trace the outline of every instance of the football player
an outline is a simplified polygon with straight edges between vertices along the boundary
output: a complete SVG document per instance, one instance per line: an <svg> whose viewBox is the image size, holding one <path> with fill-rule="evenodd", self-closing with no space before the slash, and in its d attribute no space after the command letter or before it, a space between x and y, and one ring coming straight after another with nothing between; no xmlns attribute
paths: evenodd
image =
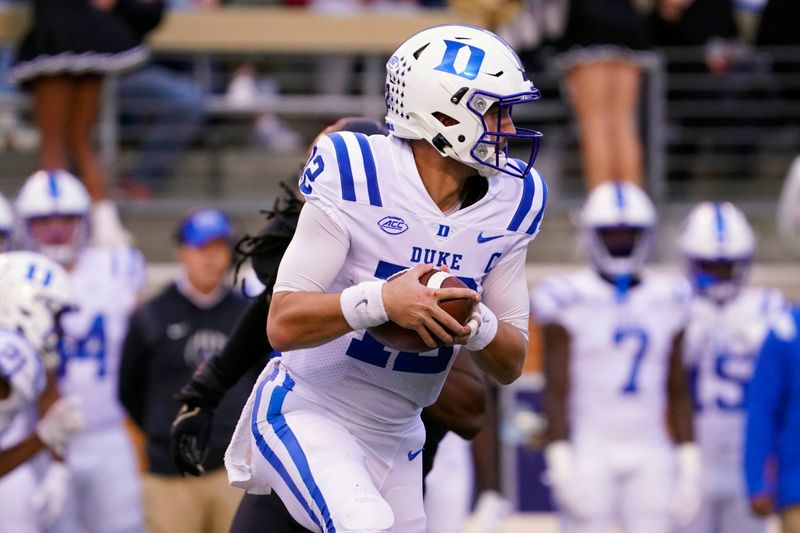
<svg viewBox="0 0 800 533"><path fill-rule="evenodd" d="M127 247L97 247L88 245L90 201L87 191L79 179L65 171L38 171L26 180L15 201L20 245L30 250L39 252L63 265L68 272L72 283L77 311L66 316L63 322L64 336L60 351L61 359L57 370L61 392L81 397L86 426L71 443L67 461L73 485L65 517L58 523L59 531L76 531L81 527L90 532L137 532L143 529L137 464L133 448L123 424L123 411L116 396L121 344L127 329L128 318L145 280L144 260L137 250Z"/></svg>
<svg viewBox="0 0 800 533"><path fill-rule="evenodd" d="M546 382L545 407L548 420L548 444L545 451L550 487L563 518L564 532L609 532L616 521L625 533L665 533L694 516L699 500L699 453L692 441L692 403L681 354L681 343L691 289L683 278L645 273L642 267L655 239L656 213L652 202L640 188L626 182L607 182L592 190L580 214L582 236L592 267L543 281L531 295L534 318L543 325ZM671 431L667 428L667 413L671 414Z"/></svg>
<svg viewBox="0 0 800 533"><path fill-rule="evenodd" d="M259 359L254 355L272 352L266 334L265 324L279 262L294 233L302 204L294 190L285 187L285 195L268 215L268 222L258 235L246 237L239 245L240 252L251 259L254 270L267 292L253 299L222 351L210 359L181 391L177 398L185 403L174 423L171 438L173 460L183 474L201 475L215 409L222 395ZM464 438L472 438L480 429L483 421L485 388L480 373L464 352L456 357L437 401L423 410L422 417L426 432L422 467L423 477L431 471L439 442L451 431ZM277 531L304 531L289 515L275 495L259 496L248 494L240 504L231 532L251 531L267 523ZM471 487L462 483L454 490L465 474L444 465L433 480L426 479L427 489L443 496L460 502L459 495L471 493ZM346 131L370 135L387 133L381 123L361 117L347 117L324 129L323 134ZM452 505L438 506L428 515L430 528L432 519L451 524Z"/></svg>
<svg viewBox="0 0 800 533"><path fill-rule="evenodd" d="M38 532L53 523L61 514L68 487L66 467L54 457L63 455L67 443L82 424L76 398L60 398L43 405L47 410L39 420L37 414L39 400L47 384L46 367L57 358L56 350L59 337L59 321L62 314L69 307L70 295L69 279L61 267L43 256L27 252L8 252L0 256L0 514L3 530L24 533ZM43 454L47 449L54 455Z"/></svg>
<svg viewBox="0 0 800 533"><path fill-rule="evenodd" d="M744 421L745 415L745 391L751 378L757 354L769 329L788 308L779 290L746 286L756 246L755 236L743 213L731 203L704 202L693 208L682 226L679 244L695 294L692 304L689 324L686 330L684 354L695 383L696 428L703 461L703 503L699 514L687 530L693 533L756 533L765 531L766 523L750 514L742 469Z"/></svg>
<svg viewBox="0 0 800 533"><path fill-rule="evenodd" d="M10 250L11 244L11 237L13 229L13 212L11 206L5 197L0 193L0 253Z"/></svg>
<svg viewBox="0 0 800 533"><path fill-rule="evenodd" d="M525 75L520 60L505 42L486 30L470 26L446 25L421 31L400 45L387 64L388 137L335 132L317 142L298 184L306 199L294 237L281 261L266 327L271 345L283 354L269 363L246 406L226 457L230 481L253 492L275 491L294 519L311 531L422 532L426 529L422 498L421 453L425 436L419 414L422 408L434 402L460 346L465 346L480 369L504 384L519 377L527 345L527 307L524 269L527 245L539 230L546 199L545 183L531 167L541 133L514 127L510 108L537 100L540 95ZM418 333L432 350L424 353L401 352L382 345L365 330L391 320ZM458 297L480 301L470 326L462 326L438 306L438 300ZM432 289L418 283L421 275L435 267L449 270L472 288ZM509 159L506 144L515 137L530 143L525 161Z"/></svg>

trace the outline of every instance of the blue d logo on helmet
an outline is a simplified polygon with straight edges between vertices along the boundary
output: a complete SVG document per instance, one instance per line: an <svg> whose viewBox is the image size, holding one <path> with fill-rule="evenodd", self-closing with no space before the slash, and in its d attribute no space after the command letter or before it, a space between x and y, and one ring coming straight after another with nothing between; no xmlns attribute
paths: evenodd
<svg viewBox="0 0 800 533"><path fill-rule="evenodd" d="M178 240L181 244L194 247L202 247L214 240L220 239L227 240L231 239L233 235L233 231L229 219L222 211L215 209L204 209L188 214L181 224L178 234Z"/></svg>
<svg viewBox="0 0 800 533"><path fill-rule="evenodd" d="M446 48L442 62L433 69L459 76L469 80L474 80L477 76L479 72L485 56L484 50L464 43L448 40L444 40ZM465 46L469 51L469 56L463 69L456 71L455 63L458 59L459 53Z"/></svg>

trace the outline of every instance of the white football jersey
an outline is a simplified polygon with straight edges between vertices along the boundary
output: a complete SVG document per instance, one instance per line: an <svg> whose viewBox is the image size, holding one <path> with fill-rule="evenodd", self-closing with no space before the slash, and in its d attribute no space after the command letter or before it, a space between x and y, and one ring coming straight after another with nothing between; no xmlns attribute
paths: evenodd
<svg viewBox="0 0 800 533"><path fill-rule="evenodd" d="M544 280L532 293L532 311L539 324L557 323L566 329L570 337L569 386L568 410L572 437L597 436L626 441L666 441L666 392L672 343L676 335L684 328L690 297L690 287L684 278L651 274L644 274L642 281L621 298L613 286L591 269L584 269L577 272Z"/></svg>
<svg viewBox="0 0 800 533"><path fill-rule="evenodd" d="M37 418L37 399L45 387L46 379L44 370L35 348L16 332L0 329L0 374L10 385L10 393L7 398L0 400L0 450L9 449L23 440L32 432Z"/></svg>
<svg viewBox="0 0 800 533"><path fill-rule="evenodd" d="M772 324L786 311L787 304L779 290L747 287L743 289L735 299L721 306L701 297L696 297L692 300L690 319L684 340L685 364L694 370L695 404L695 424L698 442L709 461L734 466L738 471L741 460L745 412L745 392L752 375L759 350Z"/></svg>
<svg viewBox="0 0 800 533"><path fill-rule="evenodd" d="M325 136L315 148L300 179L300 188L308 202L321 208L350 239L345 263L327 291L337 292L363 281L387 278L403 270L423 263L449 267L451 273L480 293L483 289L482 281L493 269L507 261L524 260L528 244L539 231L547 194L545 182L534 170L524 180L502 176L488 179L488 192L476 203L445 216L431 199L422 182L409 144L397 138L341 132ZM365 424L376 419L385 425L405 425L424 407L435 401L458 348L446 347L420 354L400 352L387 348L363 330L350 333L318 347L284 352L283 358L293 378L319 402L361 419ZM523 165L517 161L508 164Z"/></svg>
<svg viewBox="0 0 800 533"><path fill-rule="evenodd" d="M128 319L136 303L138 293L146 281L145 262L139 251L132 248L115 248L89 247L81 253L74 268L70 273L77 310L64 316L63 322L65 338L61 350L61 365L59 369L59 380L62 396L75 395L80 397L85 425L85 432L119 422L122 418L122 409L118 401L117 386L122 345L128 328Z"/></svg>

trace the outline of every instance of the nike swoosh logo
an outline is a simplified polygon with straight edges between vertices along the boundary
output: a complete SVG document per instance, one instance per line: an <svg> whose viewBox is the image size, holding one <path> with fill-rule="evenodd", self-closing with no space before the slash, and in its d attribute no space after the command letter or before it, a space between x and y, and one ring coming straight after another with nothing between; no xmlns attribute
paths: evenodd
<svg viewBox="0 0 800 533"><path fill-rule="evenodd" d="M503 234L490 236L483 236L481 231L477 237L477 242L479 243L483 243L491 241L502 237L506 235Z"/></svg>
<svg viewBox="0 0 800 533"><path fill-rule="evenodd" d="M415 451L409 451L408 454L408 459L409 461L413 461L424 449L425 448L420 448L419 450Z"/></svg>

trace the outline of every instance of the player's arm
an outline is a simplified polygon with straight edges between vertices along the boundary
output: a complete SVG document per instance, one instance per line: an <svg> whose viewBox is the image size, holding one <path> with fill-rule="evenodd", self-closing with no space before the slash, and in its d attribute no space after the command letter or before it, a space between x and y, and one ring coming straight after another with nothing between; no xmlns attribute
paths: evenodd
<svg viewBox="0 0 800 533"><path fill-rule="evenodd" d="M34 434L15 446L6 450L0 451L0 476L3 476L38 453L44 446L40 439ZM0 402L7 399L11 393L11 387L10 382L0 375Z"/></svg>
<svg viewBox="0 0 800 533"><path fill-rule="evenodd" d="M543 363L545 375L544 410L547 420L547 442L550 443L568 440L569 424L567 410L567 404L569 392L570 340L568 332L561 324L551 323L543 326L542 330L543 338Z"/></svg>
<svg viewBox="0 0 800 533"><path fill-rule="evenodd" d="M670 354L667 384L667 394L669 423L676 445L677 475L670 503L670 514L678 527L686 527L694 518L699 510L701 498L701 458L698 446L694 443L693 420L693 412L694 406L689 379L683 360L684 332L680 331L673 339Z"/></svg>
<svg viewBox="0 0 800 533"><path fill-rule="evenodd" d="M486 398L487 392L484 378L476 367L467 351L463 348L459 353L445 381L441 392L435 403L424 409L425 416L440 423L463 438L468 439L474 438L484 425L486 414Z"/></svg>
<svg viewBox="0 0 800 533"><path fill-rule="evenodd" d="M301 211L296 232L281 262L267 322L267 333L271 344L277 351L283 351L317 346L352 331L378 325L390 320L415 331L434 349L437 345L428 330L447 344L453 344L455 339L444 328L465 334L469 331L438 306L438 300L454 298L471 298L477 302L478 296L473 290L449 288L434 290L419 284L419 277L431 269L433 265L417 265L388 284L380 280L362 282L339 293L323 292L329 287L344 264L349 250L349 239L345 231L320 208L308 202Z"/></svg>
<svg viewBox="0 0 800 533"><path fill-rule="evenodd" d="M38 403L43 415L37 423L34 432L16 445L0 452L0 477L26 462L45 449L49 449L57 454L63 454L64 448L66 444L75 432L81 428L83 424L75 399L59 398L55 380L51 378L45 390L39 398ZM0 410L9 408L12 403L18 405L32 400L25 400L14 391L11 381L0 375Z"/></svg>
<svg viewBox="0 0 800 533"><path fill-rule="evenodd" d="M528 291L525 275L525 250L523 249L514 256L496 266L484 279L484 289L482 302L479 307L479 323L477 331L465 346L469 349L477 366L501 384L509 384L517 379L521 374L527 350L527 327L529 315Z"/></svg>
<svg viewBox="0 0 800 533"><path fill-rule="evenodd" d="M669 420L675 442L679 444L690 442L694 440L693 429L693 403L689 378L683 360L683 339L684 333L680 332L673 338L669 362L669 370L667 386Z"/></svg>

